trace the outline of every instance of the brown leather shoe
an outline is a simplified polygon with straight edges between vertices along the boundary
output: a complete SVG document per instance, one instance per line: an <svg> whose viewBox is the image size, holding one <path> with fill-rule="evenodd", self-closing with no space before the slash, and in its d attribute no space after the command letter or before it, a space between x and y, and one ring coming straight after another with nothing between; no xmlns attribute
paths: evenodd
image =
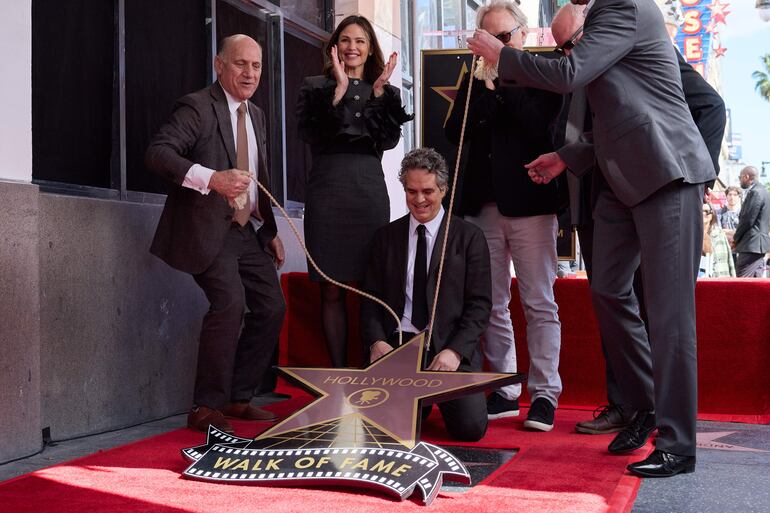
<svg viewBox="0 0 770 513"><path fill-rule="evenodd" d="M630 420L634 417L635 411L630 415L626 414L623 408L617 405L608 405L598 408L594 412L594 420L578 422L575 429L578 433L591 434L605 434L618 432L623 430L630 424Z"/></svg>
<svg viewBox="0 0 770 513"><path fill-rule="evenodd" d="M252 406L247 402L237 402L235 403L231 403L222 411L225 417L259 421L274 421L279 418L274 413L264 409Z"/></svg>
<svg viewBox="0 0 770 513"><path fill-rule="evenodd" d="M203 432L208 432L209 426L213 426L221 431L230 434L234 434L234 429L230 423L219 410L212 409L204 406L200 406L192 409L188 415L187 424L188 427Z"/></svg>

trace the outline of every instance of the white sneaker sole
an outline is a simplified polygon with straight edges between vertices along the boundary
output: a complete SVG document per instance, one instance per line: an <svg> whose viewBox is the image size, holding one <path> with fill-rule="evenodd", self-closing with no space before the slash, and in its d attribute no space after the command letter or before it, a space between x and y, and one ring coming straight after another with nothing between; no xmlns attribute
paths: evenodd
<svg viewBox="0 0 770 513"><path fill-rule="evenodd" d="M489 420L493 420L501 418L512 417L518 416L520 414L520 410L509 410L507 411L506 411L494 414L489 414L488 412L488 418Z"/></svg>
<svg viewBox="0 0 770 513"><path fill-rule="evenodd" d="M524 421L524 427L532 430L536 430L546 432L553 430L553 424L548 424L528 419Z"/></svg>

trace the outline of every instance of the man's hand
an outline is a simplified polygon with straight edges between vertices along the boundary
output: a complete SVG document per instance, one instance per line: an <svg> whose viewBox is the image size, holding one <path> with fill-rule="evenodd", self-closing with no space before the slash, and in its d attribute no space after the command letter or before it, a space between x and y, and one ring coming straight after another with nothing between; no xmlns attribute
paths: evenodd
<svg viewBox="0 0 770 513"><path fill-rule="evenodd" d="M236 169L231 169L224 171L218 171L213 173L209 182L208 187L226 198L232 202L240 194L247 190L251 181L250 172Z"/></svg>
<svg viewBox="0 0 770 513"><path fill-rule="evenodd" d="M468 48L476 55L484 57L485 65L491 68L495 68L499 59L501 51L504 46L502 42L483 29L477 29L472 37L467 39Z"/></svg>
<svg viewBox="0 0 770 513"><path fill-rule="evenodd" d="M523 166L528 170L528 174L532 181L538 184L547 184L553 179L563 172L566 168L566 164L556 152L553 152L541 155L531 162Z"/></svg>
<svg viewBox="0 0 770 513"><path fill-rule="evenodd" d="M456 351L447 348L441 351L436 355L427 369L431 371L455 371L458 369L461 362L461 357Z"/></svg>
<svg viewBox="0 0 770 513"><path fill-rule="evenodd" d="M377 360L392 351L393 347L386 342L380 340L371 345L370 352L370 362L373 362Z"/></svg>
<svg viewBox="0 0 770 513"><path fill-rule="evenodd" d="M284 247L280 238L277 234L270 242L267 247L268 251L272 256L277 269L281 269L285 261L285 252Z"/></svg>

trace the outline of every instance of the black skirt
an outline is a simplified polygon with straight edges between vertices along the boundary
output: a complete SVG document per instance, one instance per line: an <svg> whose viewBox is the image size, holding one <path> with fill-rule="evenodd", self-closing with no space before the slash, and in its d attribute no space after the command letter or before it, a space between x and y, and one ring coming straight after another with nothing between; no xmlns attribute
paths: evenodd
<svg viewBox="0 0 770 513"><path fill-rule="evenodd" d="M362 280L368 256L369 245L376 230L389 222L390 215L389 200L380 159L376 155L360 153L330 153L315 156L307 187L304 225L306 243L312 257L324 273L341 282L354 282ZM308 269L311 280L323 282L322 278L308 262Z"/></svg>

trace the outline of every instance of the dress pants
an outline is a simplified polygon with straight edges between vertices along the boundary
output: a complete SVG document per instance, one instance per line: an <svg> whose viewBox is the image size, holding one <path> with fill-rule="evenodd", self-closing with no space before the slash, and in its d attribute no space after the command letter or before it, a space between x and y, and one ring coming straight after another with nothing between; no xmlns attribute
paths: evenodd
<svg viewBox="0 0 770 513"><path fill-rule="evenodd" d="M624 397L635 410L655 410L658 429L657 449L683 456L694 456L697 403L697 372L695 306L695 287L702 242L702 212L703 184L687 184L680 180L666 185L635 206L628 207L619 201L606 183L600 186L594 213L595 226L593 251L592 296L601 334L606 343L607 356ZM639 305L633 289L634 273L640 265L649 334L640 315Z"/></svg>
<svg viewBox="0 0 770 513"><path fill-rule="evenodd" d="M452 438L462 441L478 441L485 435L488 424L486 404L486 395L482 392L477 392L439 403L437 403L447 430ZM482 372L480 361L475 365L462 362L457 372ZM427 367L435 356L435 352L432 347L425 355L425 361L423 368ZM389 337L388 343L394 347L398 347L398 332ZM425 406L422 412L422 420L426 419L430 413L432 406ZM403 342L412 339L416 334L403 332Z"/></svg>
<svg viewBox="0 0 770 513"><path fill-rule="evenodd" d="M760 253L750 253L742 252L738 254L736 261L736 273L737 277L762 278L764 273L764 254Z"/></svg>
<svg viewBox="0 0 770 513"><path fill-rule="evenodd" d="M261 247L251 223L243 227L233 223L226 236L221 250L209 268L193 277L203 290L211 306L202 321L194 396L195 405L221 410L230 402L249 401L262 380L276 347L285 311L285 304L272 257ZM246 306L249 311L244 316Z"/></svg>
<svg viewBox="0 0 770 513"><path fill-rule="evenodd" d="M543 396L556 408L562 385L558 371L561 336L560 324L553 289L557 268L556 242L558 223L555 215L519 217L507 217L500 214L495 203L485 204L478 216L467 216L466 220L480 227L484 233L490 252L493 302L489 326L485 333L483 349L491 370L495 372L517 372L517 363L513 329L509 307L511 296L511 261L515 269L521 301L527 323L526 330L530 361L527 386L532 401ZM521 394L521 384L502 387L499 392L508 399L515 399Z"/></svg>

